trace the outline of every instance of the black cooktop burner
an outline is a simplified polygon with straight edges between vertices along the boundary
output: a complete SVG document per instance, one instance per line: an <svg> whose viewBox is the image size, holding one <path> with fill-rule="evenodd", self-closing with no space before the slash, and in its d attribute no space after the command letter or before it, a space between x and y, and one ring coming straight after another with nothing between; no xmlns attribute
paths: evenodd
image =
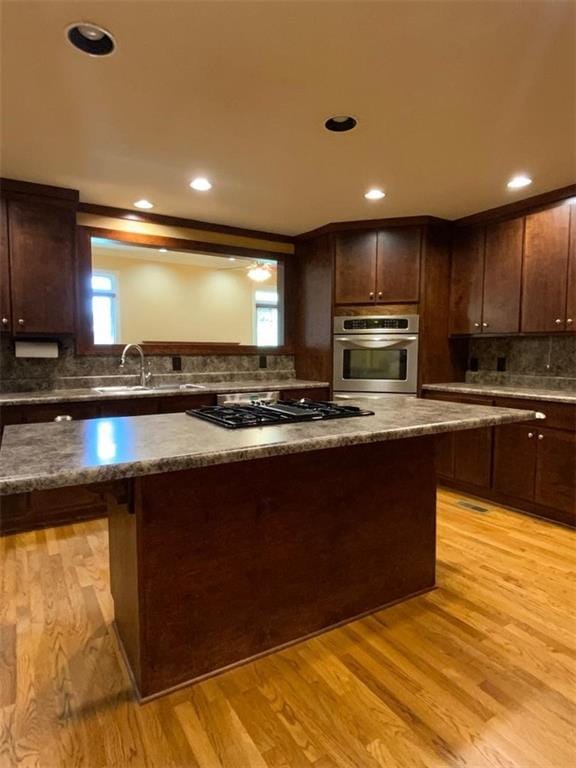
<svg viewBox="0 0 576 768"><path fill-rule="evenodd" d="M373 415L374 412L350 405L340 405L325 401L303 400L287 400L273 404L233 404L214 406L206 406L185 412L189 415L209 421L229 429L234 429L251 427L343 418Z"/></svg>

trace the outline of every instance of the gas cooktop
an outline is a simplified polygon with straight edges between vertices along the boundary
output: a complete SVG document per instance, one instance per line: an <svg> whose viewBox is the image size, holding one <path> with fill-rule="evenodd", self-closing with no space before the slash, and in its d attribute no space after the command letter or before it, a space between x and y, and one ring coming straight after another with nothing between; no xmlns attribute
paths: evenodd
<svg viewBox="0 0 576 768"><path fill-rule="evenodd" d="M334 403L325 401L303 400L287 400L272 404L255 403L238 405L232 404L212 406L205 406L197 409L186 411L188 415L208 421L229 429L235 429L271 425L277 425L304 422L374 415L374 412L350 405L338 405Z"/></svg>

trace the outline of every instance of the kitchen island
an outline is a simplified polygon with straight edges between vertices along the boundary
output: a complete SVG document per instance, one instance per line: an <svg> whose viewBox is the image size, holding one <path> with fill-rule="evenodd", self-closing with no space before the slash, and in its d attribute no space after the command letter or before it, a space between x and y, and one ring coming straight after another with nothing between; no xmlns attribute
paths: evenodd
<svg viewBox="0 0 576 768"><path fill-rule="evenodd" d="M435 587L435 503L434 434L533 419L535 412L392 397L382 401L357 401L375 412L374 416L229 431L182 413L6 427L0 454L0 500L3 505L23 505L36 490L87 485L99 489L109 506L111 588L114 599L116 630L139 696L146 699Z"/></svg>

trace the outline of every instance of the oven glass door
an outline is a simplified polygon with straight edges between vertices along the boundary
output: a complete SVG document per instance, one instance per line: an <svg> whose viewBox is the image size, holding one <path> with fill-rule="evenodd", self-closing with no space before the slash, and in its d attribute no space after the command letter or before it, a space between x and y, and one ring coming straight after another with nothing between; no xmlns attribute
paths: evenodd
<svg viewBox="0 0 576 768"><path fill-rule="evenodd" d="M417 357L418 341L417 336L391 336L357 335L355 336L336 336L334 346L334 389L342 391L415 392L417 384Z"/></svg>

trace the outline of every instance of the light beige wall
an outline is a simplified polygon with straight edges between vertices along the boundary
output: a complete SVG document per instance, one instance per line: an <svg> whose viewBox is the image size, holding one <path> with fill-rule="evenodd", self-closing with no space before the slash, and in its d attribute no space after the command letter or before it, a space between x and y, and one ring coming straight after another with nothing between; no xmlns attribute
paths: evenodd
<svg viewBox="0 0 576 768"><path fill-rule="evenodd" d="M93 253L93 269L115 272L118 277L120 344L143 341L225 342L247 344L253 344L254 283L247 278L244 270L214 270L200 267L169 263L161 264L151 261L100 254ZM270 291L275 285L260 286Z"/></svg>

